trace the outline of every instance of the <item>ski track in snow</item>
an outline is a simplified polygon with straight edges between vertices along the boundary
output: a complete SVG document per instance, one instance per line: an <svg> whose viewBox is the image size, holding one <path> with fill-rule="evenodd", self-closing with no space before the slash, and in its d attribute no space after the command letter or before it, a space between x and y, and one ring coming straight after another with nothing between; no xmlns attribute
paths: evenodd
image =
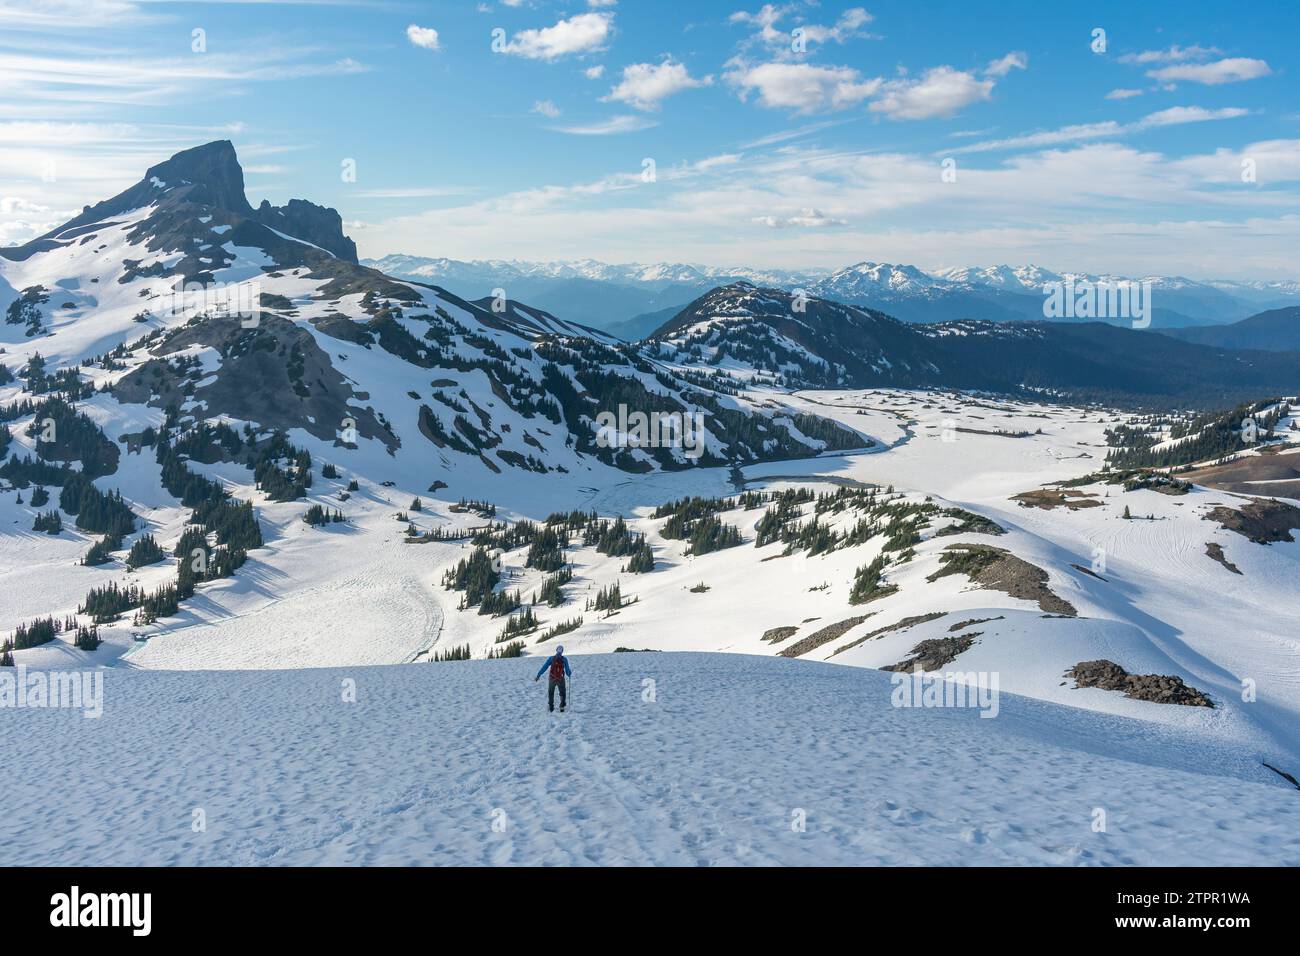
<svg viewBox="0 0 1300 956"><path fill-rule="evenodd" d="M646 653L574 657L576 712L549 715L532 660L243 673L108 671L104 718L88 721L74 711L12 711L7 820L13 837L0 848L0 864L267 864L748 865L779 864L1300 864L1300 796L1270 775L1223 771L1202 743L1134 721L1003 694L1000 716L983 720L972 710L895 709L887 675L866 669L734 655ZM1162 765L1090 751L1079 739L1114 740L1128 755L1159 751ZM356 680L358 702L342 702L343 679ZM1096 807L1106 811L1106 833L1091 830ZM58 826L50 826L50 792L58 792ZM641 699L646 678L655 680L656 702ZM806 812L806 833L790 826L796 810ZM206 815L206 831L192 829L196 808Z"/></svg>

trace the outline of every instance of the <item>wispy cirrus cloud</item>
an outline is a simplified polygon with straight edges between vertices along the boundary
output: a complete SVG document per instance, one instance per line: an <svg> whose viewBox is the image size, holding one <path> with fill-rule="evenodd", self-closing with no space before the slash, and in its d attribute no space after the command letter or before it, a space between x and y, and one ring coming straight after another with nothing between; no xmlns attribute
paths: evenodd
<svg viewBox="0 0 1300 956"><path fill-rule="evenodd" d="M975 153L1003 150L1038 149L1091 140L1112 138L1161 127L1237 118L1248 115L1249 110L1236 107L1209 109L1193 106L1167 108L1148 114L1136 121L1125 123L1111 120L1085 124L1076 124L1000 139L983 141L947 151L946 154Z"/></svg>
<svg viewBox="0 0 1300 956"><path fill-rule="evenodd" d="M1218 85L1249 80L1271 75L1272 70L1266 61L1259 59L1236 57L1201 63L1185 63L1169 65L1148 72L1149 76L1160 82L1169 83L1185 81L1209 85Z"/></svg>
<svg viewBox="0 0 1300 956"><path fill-rule="evenodd" d="M1300 170L1296 141L1274 141L1179 158L1115 143L1093 143L1012 157L984 168L964 167L959 186L941 183L934 158L905 153L782 147L759 153L733 154L716 164L701 159L647 185L631 170L592 182L534 189L390 220L371 231L384 243L366 254L418 249L419 236L429 235L471 257L518 256L582 257L595 244L607 258L642 260L742 261L758 265L847 263L869 257L933 267L997 256L1011 260L1050 259L1103 272L1117 262L1136 263L1128 271L1186 271L1201 262L1252 259L1252 267L1273 271L1287 259L1277 237L1300 236L1300 216L1294 216ZM1266 192L1244 187L1237 177L1243 152L1270 172L1272 186ZM505 216L513 223L508 238L491 226ZM1025 223L1024 210L1033 209L1032 224Z"/></svg>
<svg viewBox="0 0 1300 956"><path fill-rule="evenodd" d="M1222 54L1218 48L1201 46L1195 44L1185 47L1175 44L1168 48L1155 50L1148 50L1119 56L1118 61L1122 63L1143 64L1181 62L1189 60L1199 60Z"/></svg>
<svg viewBox="0 0 1300 956"><path fill-rule="evenodd" d="M627 114L583 124L577 124L549 127L555 131L573 135L592 136L613 135L644 130L658 125L655 121L639 116Z"/></svg>

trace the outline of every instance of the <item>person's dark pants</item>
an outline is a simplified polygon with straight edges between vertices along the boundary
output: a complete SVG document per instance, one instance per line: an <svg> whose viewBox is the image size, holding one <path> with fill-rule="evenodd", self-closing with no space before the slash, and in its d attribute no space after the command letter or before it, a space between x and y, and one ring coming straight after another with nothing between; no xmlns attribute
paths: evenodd
<svg viewBox="0 0 1300 956"><path fill-rule="evenodd" d="M553 711L555 707L555 693L558 686L560 697L560 705L562 710L566 709L567 703L566 680L562 677L557 679L553 678L548 678L548 709Z"/></svg>

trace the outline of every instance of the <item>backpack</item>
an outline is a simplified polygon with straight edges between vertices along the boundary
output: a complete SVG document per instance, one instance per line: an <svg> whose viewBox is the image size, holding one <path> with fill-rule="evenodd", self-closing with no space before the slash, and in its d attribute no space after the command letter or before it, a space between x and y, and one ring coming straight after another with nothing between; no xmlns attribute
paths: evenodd
<svg viewBox="0 0 1300 956"><path fill-rule="evenodd" d="M564 677L564 660L560 655L556 654L552 658L549 671L549 679L552 681L561 681Z"/></svg>

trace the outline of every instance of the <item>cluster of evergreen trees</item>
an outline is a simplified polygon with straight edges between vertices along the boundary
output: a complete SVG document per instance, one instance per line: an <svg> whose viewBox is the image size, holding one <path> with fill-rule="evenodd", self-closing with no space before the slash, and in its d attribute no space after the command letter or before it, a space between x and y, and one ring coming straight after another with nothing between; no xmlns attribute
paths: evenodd
<svg viewBox="0 0 1300 956"><path fill-rule="evenodd" d="M591 611L605 611L618 610L624 606L624 602L619 581L599 590L595 596L587 601L586 610Z"/></svg>
<svg viewBox="0 0 1300 956"><path fill-rule="evenodd" d="M450 506L449 510L453 512L468 512L476 514L480 517L487 519L496 518L497 508L495 504L486 500L474 499L467 499L462 496L457 505Z"/></svg>
<svg viewBox="0 0 1300 956"><path fill-rule="evenodd" d="M613 557L621 557L636 554L644 542L644 535L631 531L621 515L612 522L605 520L588 524L584 537L584 544L595 547L598 552Z"/></svg>
<svg viewBox="0 0 1300 956"><path fill-rule="evenodd" d="M526 560L526 566L535 568L544 572L556 572L566 565L565 550L569 542L567 534L552 527L543 527L530 544Z"/></svg>
<svg viewBox="0 0 1300 956"><path fill-rule="evenodd" d="M625 573L647 573L653 571L655 566L653 551L650 546L641 535L641 540L624 565L622 569Z"/></svg>
<svg viewBox="0 0 1300 956"><path fill-rule="evenodd" d="M573 576L571 567L565 566L555 573L547 576L533 598L533 604L545 604L552 607L559 607L565 602L566 598L562 587L571 581Z"/></svg>
<svg viewBox="0 0 1300 956"><path fill-rule="evenodd" d="M50 535L58 535L62 530L62 520L58 510L52 510L36 515L32 530Z"/></svg>
<svg viewBox="0 0 1300 956"><path fill-rule="evenodd" d="M145 592L138 586L134 584L124 588L120 587L114 581L109 584L92 589L78 608L78 613L89 615L94 623L108 623L116 620L126 611L139 607L145 596Z"/></svg>
<svg viewBox="0 0 1300 956"><path fill-rule="evenodd" d="M1286 404L1261 415L1264 409L1277 404L1279 399L1267 399L1258 402L1244 403L1229 410L1205 413L1183 421L1175 421L1170 427L1168 437L1171 441L1162 448L1152 447L1162 441L1161 436L1148 434L1138 427L1122 426L1107 431L1107 444L1114 446L1106 458L1107 465L1116 469L1154 469L1173 468L1219 458L1245 450L1274 437L1277 423L1291 412ZM1249 437L1243 424L1248 419L1255 419L1254 435Z"/></svg>
<svg viewBox="0 0 1300 956"><path fill-rule="evenodd" d="M468 558L461 560L444 574L443 586L448 590L465 592L461 604L462 609L478 605L491 593L500 579L500 575L486 549L480 546L475 548Z"/></svg>
<svg viewBox="0 0 1300 956"><path fill-rule="evenodd" d="M741 533L736 526L724 523L714 515L695 521L691 527L686 553L692 555L702 555L742 544Z"/></svg>
<svg viewBox="0 0 1300 956"><path fill-rule="evenodd" d="M330 511L317 504L312 504L303 516L303 521L312 526L321 526L331 523L341 523L346 520L339 510Z"/></svg>
<svg viewBox="0 0 1300 956"><path fill-rule="evenodd" d="M113 559L112 551L122 550L122 535L105 535L90 546L90 550L86 551L86 557L81 558L86 567L97 567L101 564L106 564Z"/></svg>
<svg viewBox="0 0 1300 956"><path fill-rule="evenodd" d="M437 662L469 660L471 656L469 644L458 646L454 646L444 651L434 651L430 661Z"/></svg>
<svg viewBox="0 0 1300 956"><path fill-rule="evenodd" d="M99 634L97 625L92 625L88 627L78 626L75 633L74 646L82 651L95 651L102 643Z"/></svg>
<svg viewBox="0 0 1300 956"><path fill-rule="evenodd" d="M61 510L77 517L76 528L91 533L120 536L128 535L135 530L136 521L134 513L118 491L102 492L82 473L73 473L63 484L59 502Z"/></svg>
<svg viewBox="0 0 1300 956"><path fill-rule="evenodd" d="M486 615L497 616L510 613L521 607L522 602L520 592L516 590L512 592L504 589L500 591L493 591L483 596L479 604L479 615Z"/></svg>
<svg viewBox="0 0 1300 956"><path fill-rule="evenodd" d="M55 465L25 454L21 459L14 453L0 468L0 476L19 488L25 488L34 483L41 485L61 486L71 477L78 473L65 466Z"/></svg>
<svg viewBox="0 0 1300 956"><path fill-rule="evenodd" d="M111 558L111 553L122 548L123 543L120 535L106 535L94 543L82 559L81 564L85 566L99 566L109 562Z"/></svg>
<svg viewBox="0 0 1300 956"><path fill-rule="evenodd" d="M651 516L655 518L669 518L660 530L661 536L668 539L684 540L690 537L696 524L702 519L730 509L734 506L730 500L725 498L713 498L691 497L659 506Z"/></svg>
<svg viewBox="0 0 1300 956"><path fill-rule="evenodd" d="M35 449L38 456L48 461L81 461L81 474L89 480L111 474L116 470L120 452L92 419L75 409L62 397L54 396L43 401L33 409L34 418L25 433L36 439Z"/></svg>
<svg viewBox="0 0 1300 956"><path fill-rule="evenodd" d="M517 614L513 614L508 618L501 634L497 639L497 643L503 643L513 638L531 633L540 625L531 607L525 607Z"/></svg>
<svg viewBox="0 0 1300 956"><path fill-rule="evenodd" d="M152 564L162 560L166 557L165 553L151 533L146 533L134 542L128 554L126 561L127 568L131 570Z"/></svg>
<svg viewBox="0 0 1300 956"><path fill-rule="evenodd" d="M879 597L892 593L897 590L896 586L883 584L883 573L885 566L885 556L880 555L867 565L857 569L853 586L849 598L850 604L858 605Z"/></svg>
<svg viewBox="0 0 1300 956"><path fill-rule="evenodd" d="M536 643L543 643L549 640L577 630L583 624L583 618L579 615L578 617L561 622L544 631Z"/></svg>
<svg viewBox="0 0 1300 956"><path fill-rule="evenodd" d="M19 623L10 642L11 649L20 650L39 646L55 639L56 635L62 631L63 626L55 617L37 618L29 623Z"/></svg>

